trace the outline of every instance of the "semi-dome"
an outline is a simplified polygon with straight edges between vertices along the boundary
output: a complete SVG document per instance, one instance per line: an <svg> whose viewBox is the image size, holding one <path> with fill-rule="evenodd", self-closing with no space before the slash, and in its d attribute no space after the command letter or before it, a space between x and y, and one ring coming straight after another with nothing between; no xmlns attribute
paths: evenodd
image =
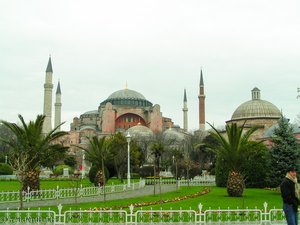
<svg viewBox="0 0 300 225"><path fill-rule="evenodd" d="M114 105L122 105L141 106L152 106L152 103L147 100L146 99L142 94L136 91L132 90L125 88L127 89L119 90L113 93L104 101L99 105L104 105L108 102L111 102L113 106Z"/></svg>
<svg viewBox="0 0 300 225"><path fill-rule="evenodd" d="M280 110L273 104L267 101L263 100L260 99L260 91L257 87L252 90L252 100L245 102L238 107L234 112L232 116L231 120L245 119L254 118L280 118L281 114Z"/></svg>

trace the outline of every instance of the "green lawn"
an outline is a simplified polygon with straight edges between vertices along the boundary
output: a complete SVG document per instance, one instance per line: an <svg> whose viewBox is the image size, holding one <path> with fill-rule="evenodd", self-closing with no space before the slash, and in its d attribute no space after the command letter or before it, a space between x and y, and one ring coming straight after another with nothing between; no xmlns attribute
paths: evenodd
<svg viewBox="0 0 300 225"><path fill-rule="evenodd" d="M224 209L229 207L232 209L239 207L240 208L257 208L262 209L264 201L268 203L268 208L281 208L281 198L278 191L259 189L245 189L244 197L235 198L227 196L226 188L212 187L206 187L206 188L210 189L209 193L195 197L189 197L188 199L179 201L171 201L179 197L192 195L198 192L204 191L204 187L181 187L180 190L162 194L163 201L170 200L170 202L164 203L160 203L160 197L158 193L156 196L151 195L137 198L114 200L112 201L100 202L82 203L77 205L63 205L63 210L80 208L84 209L97 208L112 208L117 209L121 207L126 209L130 204L147 203L151 203L151 206L143 206L143 209L147 209L151 207L158 210L161 206L164 209L179 209L180 207L183 209L187 209L191 208L197 211L200 202L203 206L203 211L210 208L215 209L219 208ZM56 189L57 185L62 188L75 187L76 183L74 181L66 180L41 180L41 189ZM8 191L13 190L17 191L19 189L19 185L18 181L0 181L0 191ZM88 179L80 179L78 183L87 186L92 186ZM120 181L116 179L110 179L108 184L120 184ZM57 210L57 206L50 206L51 209ZM44 209L48 209L50 207L44 207ZM136 205L135 210L139 209Z"/></svg>
<svg viewBox="0 0 300 225"><path fill-rule="evenodd" d="M128 209L129 204L146 203L157 203L149 206L143 206L143 209L160 209L161 206L164 209L190 209L198 210L198 206L201 202L203 206L203 210L210 209L219 209L217 208L225 209L229 208L233 209L240 208L254 208L263 209L264 202L268 202L268 209L273 208L281 208L281 198L279 192L275 191L260 189L246 189L244 197L228 197L225 188L213 187L209 187L210 191L209 193L195 197L191 197L185 200L184 200L159 204L160 198L159 194L153 196L153 195L136 198L115 200L114 201L82 203L76 206L75 204L69 205L63 205L63 211L71 209L92 209L105 208L120 209L118 208ZM171 200L179 197L191 195L203 190L206 187L181 187L180 190L161 195L163 200ZM57 211L57 207L55 206L50 208ZM141 207L135 206L135 211ZM44 207L44 209L48 209L50 207Z"/></svg>

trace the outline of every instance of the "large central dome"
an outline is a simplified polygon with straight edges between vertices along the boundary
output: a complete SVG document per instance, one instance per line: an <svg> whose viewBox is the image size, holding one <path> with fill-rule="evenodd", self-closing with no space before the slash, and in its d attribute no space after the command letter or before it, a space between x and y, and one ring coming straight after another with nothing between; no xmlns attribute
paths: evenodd
<svg viewBox="0 0 300 225"><path fill-rule="evenodd" d="M279 109L273 104L267 101L263 100L260 99L260 91L257 87L252 90L252 100L246 102L240 105L234 112L232 116L231 120L245 119L254 118L280 118L281 113Z"/></svg>
<svg viewBox="0 0 300 225"><path fill-rule="evenodd" d="M113 93L107 98L107 100L112 99L139 99L146 100L144 96L140 93L133 90L127 89L122 89L124 90L120 90Z"/></svg>
<svg viewBox="0 0 300 225"><path fill-rule="evenodd" d="M119 90L117 91L112 93L107 99L100 104L100 105L104 105L108 102L112 103L112 105L121 105L140 106L144 107L147 106L152 106L152 103L147 100L146 99L142 94L136 91L132 90L125 88L127 89Z"/></svg>

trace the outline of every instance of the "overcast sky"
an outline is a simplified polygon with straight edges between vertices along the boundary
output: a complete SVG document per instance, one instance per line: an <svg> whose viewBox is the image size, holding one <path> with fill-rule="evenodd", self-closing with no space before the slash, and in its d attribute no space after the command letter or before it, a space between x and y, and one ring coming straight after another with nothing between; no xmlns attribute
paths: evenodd
<svg viewBox="0 0 300 225"><path fill-rule="evenodd" d="M114 92L124 88L127 82L128 88L139 92L154 104L160 104L163 116L172 118L175 124L183 126L183 99L184 87L187 91L189 130L198 129L198 103L200 68L203 69L206 99L206 120L216 126L224 125L238 106L246 101L251 100L251 90L257 86L261 91L261 98L273 103L293 122L300 112L300 98L297 100L297 89L300 85L300 0L194 0L154 0L148 1L138 0L134 1L122 0L96 1L56 0L47 1L39 0L13 1L0 1L0 119L16 122L18 114L22 114L26 120L35 119L36 115L43 112L43 87L45 80L45 72L49 55L51 54L53 70L54 95L58 80L61 82L62 98L62 120L67 122L63 128L68 131L72 118L90 110L96 110L101 102Z"/></svg>

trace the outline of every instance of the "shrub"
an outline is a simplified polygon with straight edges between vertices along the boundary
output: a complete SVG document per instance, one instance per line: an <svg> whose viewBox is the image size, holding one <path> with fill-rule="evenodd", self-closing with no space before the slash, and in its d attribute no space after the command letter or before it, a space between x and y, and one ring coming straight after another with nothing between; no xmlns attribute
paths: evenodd
<svg viewBox="0 0 300 225"><path fill-rule="evenodd" d="M96 166L92 166L89 171L89 174L88 174L90 182L93 183L94 183L97 172L97 170L98 170ZM104 168L105 172L105 180L107 181L109 178L109 172L107 168L106 167Z"/></svg>
<svg viewBox="0 0 300 225"><path fill-rule="evenodd" d="M138 173L131 173L130 176L131 174L131 179L139 179L140 177Z"/></svg>
<svg viewBox="0 0 300 225"><path fill-rule="evenodd" d="M70 175L74 173L74 169L67 165L58 165L58 167L57 165L53 171L54 174L57 175L63 175L63 170L64 168L68 168L69 169L69 173Z"/></svg>
<svg viewBox="0 0 300 225"><path fill-rule="evenodd" d="M1 163L0 164L0 175L11 175L13 174L13 170L11 166L9 164Z"/></svg>
<svg viewBox="0 0 300 225"><path fill-rule="evenodd" d="M140 167L139 171L139 175L143 178L151 176L155 175L154 174L154 170L153 165L145 165L141 167Z"/></svg>

